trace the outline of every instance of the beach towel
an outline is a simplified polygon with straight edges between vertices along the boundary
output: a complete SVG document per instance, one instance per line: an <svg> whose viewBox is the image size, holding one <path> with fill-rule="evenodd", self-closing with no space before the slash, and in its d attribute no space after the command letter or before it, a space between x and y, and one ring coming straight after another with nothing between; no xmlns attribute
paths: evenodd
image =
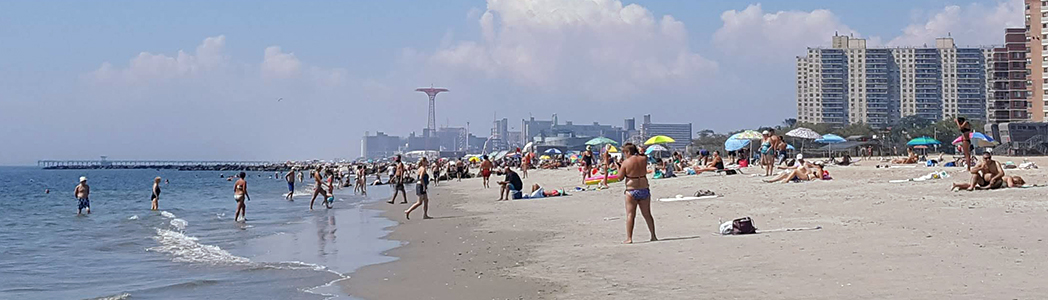
<svg viewBox="0 0 1048 300"><path fill-rule="evenodd" d="M694 197L694 196L690 197L686 197L682 195L677 195L676 197L668 198L659 198L658 201L663 202L667 202L688 201L699 200L714 199L720 197L719 195L711 195Z"/></svg>
<svg viewBox="0 0 1048 300"><path fill-rule="evenodd" d="M888 182L892 183L915 182L919 182L928 180L937 179L949 178L950 176L946 171L939 171L930 173L920 177L908 179L900 180L891 180Z"/></svg>

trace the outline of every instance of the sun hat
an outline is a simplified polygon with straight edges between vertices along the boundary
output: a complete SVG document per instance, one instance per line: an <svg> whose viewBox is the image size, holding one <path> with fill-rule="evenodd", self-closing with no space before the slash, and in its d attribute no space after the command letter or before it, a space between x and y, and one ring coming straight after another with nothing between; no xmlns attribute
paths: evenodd
<svg viewBox="0 0 1048 300"><path fill-rule="evenodd" d="M83 176L82 175L79 179L79 182L85 182L87 181L87 177Z"/></svg>
<svg viewBox="0 0 1048 300"><path fill-rule="evenodd" d="M771 133L767 130L765 130L761 133L764 135L767 135Z"/></svg>

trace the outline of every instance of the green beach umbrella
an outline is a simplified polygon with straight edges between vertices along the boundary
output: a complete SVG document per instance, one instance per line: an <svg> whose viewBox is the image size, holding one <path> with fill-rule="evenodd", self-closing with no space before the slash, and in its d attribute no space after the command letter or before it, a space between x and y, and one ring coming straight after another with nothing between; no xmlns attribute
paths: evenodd
<svg viewBox="0 0 1048 300"><path fill-rule="evenodd" d="M610 144L617 145L619 144L615 141L605 137L598 137L590 140L585 143L587 145L597 145Z"/></svg>

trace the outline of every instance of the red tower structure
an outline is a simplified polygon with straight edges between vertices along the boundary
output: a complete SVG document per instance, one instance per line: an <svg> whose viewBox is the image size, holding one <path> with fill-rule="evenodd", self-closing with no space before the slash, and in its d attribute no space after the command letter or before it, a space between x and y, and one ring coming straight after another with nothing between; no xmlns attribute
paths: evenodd
<svg viewBox="0 0 1048 300"><path fill-rule="evenodd" d="M428 131L432 132L436 130L435 105L435 98L438 93L444 92L448 92L450 90L443 88L436 88L432 86L428 88L418 88L414 91L422 92L426 93L429 98L429 112L427 128Z"/></svg>

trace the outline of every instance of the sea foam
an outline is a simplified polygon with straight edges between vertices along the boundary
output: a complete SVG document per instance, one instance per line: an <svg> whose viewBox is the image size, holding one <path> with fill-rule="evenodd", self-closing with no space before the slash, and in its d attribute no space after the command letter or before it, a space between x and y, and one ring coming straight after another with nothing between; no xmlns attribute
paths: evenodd
<svg viewBox="0 0 1048 300"><path fill-rule="evenodd" d="M155 247L148 248L145 250L169 254L173 256L173 260L177 262L202 263L217 265L224 264L246 264L251 263L249 259L233 255L217 246L203 244L199 243L196 237L188 236L183 233L170 230L157 228L157 235L153 237L160 245Z"/></svg>

